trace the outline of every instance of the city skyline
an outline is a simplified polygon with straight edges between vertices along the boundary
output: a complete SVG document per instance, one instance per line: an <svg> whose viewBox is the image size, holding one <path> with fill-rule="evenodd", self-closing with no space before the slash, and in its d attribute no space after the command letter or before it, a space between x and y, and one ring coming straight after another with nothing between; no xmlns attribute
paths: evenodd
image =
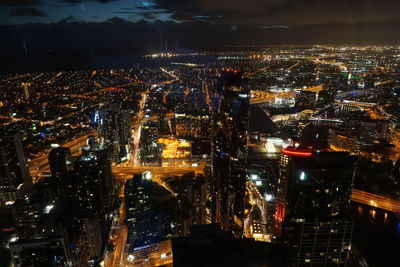
<svg viewBox="0 0 400 267"><path fill-rule="evenodd" d="M130 1L126 0L106 1L46 1L20 1L0 1L0 33L5 39L0 45L0 54L8 64L0 68L0 73L15 73L23 71L47 71L54 69L112 68L110 59L101 61L103 65L99 65L100 58L123 55L141 55L152 52L175 52L188 50L207 51L237 51L244 47L251 49L260 46L283 44L292 45L306 44L357 45L382 45L397 44L400 38L399 19L396 11L400 8L398 2L389 0L379 1L370 0L366 1L293 1L285 0L263 1L254 0L249 2L239 0L231 1L183 1Z"/></svg>
<svg viewBox="0 0 400 267"><path fill-rule="evenodd" d="M400 248L400 123L400 1L390 0L100 0L0 0L0 57L3 63L0 67L0 267L205 267L300 267L307 266L366 267L397 266L397 255Z"/></svg>

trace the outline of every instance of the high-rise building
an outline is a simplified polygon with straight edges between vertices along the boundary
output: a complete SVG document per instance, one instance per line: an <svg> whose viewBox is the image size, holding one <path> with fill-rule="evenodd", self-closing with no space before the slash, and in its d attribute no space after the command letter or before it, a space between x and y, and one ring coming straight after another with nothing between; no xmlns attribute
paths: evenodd
<svg viewBox="0 0 400 267"><path fill-rule="evenodd" d="M144 122L141 128L141 135L139 152L141 163L148 166L156 165L161 165L162 145L157 143L158 137L158 123L152 122Z"/></svg>
<svg viewBox="0 0 400 267"><path fill-rule="evenodd" d="M207 202L209 195L209 185L203 175L195 175L191 173L176 177L178 176L164 177L163 181L172 191L177 193L177 197L181 204L182 204L182 208L181 212L187 214L187 219L190 225L198 225L210 223L208 216L207 209Z"/></svg>
<svg viewBox="0 0 400 267"><path fill-rule="evenodd" d="M101 108L99 116L100 118L99 123L101 136L104 138L104 142L110 152L110 159L117 162L122 162L127 160L129 156L130 149L131 135L131 115L129 110L122 107L120 100L119 102L117 95L106 105Z"/></svg>
<svg viewBox="0 0 400 267"><path fill-rule="evenodd" d="M243 231L244 203L245 191L247 176L246 172L247 164L247 138L249 111L249 106L250 92L248 87L244 86L244 80L240 71L234 70L225 70L219 78L212 97L213 107L212 123L213 127L212 144L211 194L212 204L211 210L213 222L219 223L224 230L233 231L236 236L241 236Z"/></svg>
<svg viewBox="0 0 400 267"><path fill-rule="evenodd" d="M37 239L23 240L11 243L10 248L11 253L14 266L18 267L31 266L60 266L64 267L71 266L72 262L68 253L68 245L65 239L61 238L41 238Z"/></svg>
<svg viewBox="0 0 400 267"><path fill-rule="evenodd" d="M170 241L172 245L170 253L165 253L165 256L172 255L173 259L173 266L183 267L190 266L196 267L209 266L216 266L223 267L234 266L238 267L251 266L257 266L280 267L287 266L287 260L285 257L285 247L280 244L258 241L248 238L235 238L231 231L222 231L217 224L208 224L206 225L198 225L190 227L190 234L184 237L174 238Z"/></svg>
<svg viewBox="0 0 400 267"><path fill-rule="evenodd" d="M333 152L318 146L312 147L305 144L294 143L296 145L282 149L280 172L277 188L276 213L275 215L283 242L289 246L291 266L317 265L319 266L344 265L349 255L353 226L353 222L348 214L351 192L351 187L353 179L356 159L347 152Z"/></svg>
<svg viewBox="0 0 400 267"><path fill-rule="evenodd" d="M12 255L14 266L72 266L83 267L87 266L86 243L82 242L76 242L76 240L83 240L84 231L76 231L80 228L76 223L78 221L74 215L73 208L70 204L69 200L65 198L60 198L53 200L46 195L37 194L26 194L23 198L19 198L12 206L13 214L15 218L15 230L9 247Z"/></svg>
<svg viewBox="0 0 400 267"><path fill-rule="evenodd" d="M25 157L20 133L17 133L12 136L0 139L0 202L14 201L21 195L28 190L32 183L27 162Z"/></svg>
<svg viewBox="0 0 400 267"><path fill-rule="evenodd" d="M173 194L155 182L151 180L152 176L149 172L144 172L146 173L134 175L134 177L126 182L125 187L126 219L128 230L128 239L127 243L128 251L132 252L137 249L146 246L151 245L172 237L180 236L185 234L185 221L180 215L179 202Z"/></svg>
<svg viewBox="0 0 400 267"><path fill-rule="evenodd" d="M111 223L111 214L115 207L116 201L114 183L108 151L98 144L94 138L88 138L89 145L83 149L81 156L75 159L71 159L69 149L60 147L54 149L50 152L49 159L50 167L52 175L51 179L59 182L59 186L63 189L58 193L61 198L66 197L70 201L72 209L68 217L71 223L69 227L70 238L74 248L74 258L85 266L97 266L101 260L109 234Z"/></svg>
<svg viewBox="0 0 400 267"><path fill-rule="evenodd" d="M73 168L73 164L71 158L71 152L69 148L62 147L58 147L51 150L49 154L49 159L48 157L50 167L52 184L54 185L54 189L59 195L63 192L67 192L70 187L70 181L73 175L72 172Z"/></svg>
<svg viewBox="0 0 400 267"><path fill-rule="evenodd" d="M30 83L22 83L21 86L23 90L23 92L25 99L29 99L33 94L33 90Z"/></svg>

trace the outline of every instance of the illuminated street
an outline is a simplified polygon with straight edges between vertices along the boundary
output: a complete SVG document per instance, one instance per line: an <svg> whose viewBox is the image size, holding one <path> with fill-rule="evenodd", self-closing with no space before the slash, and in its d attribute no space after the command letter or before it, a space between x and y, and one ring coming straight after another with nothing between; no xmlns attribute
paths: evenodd
<svg viewBox="0 0 400 267"><path fill-rule="evenodd" d="M39 64L33 72L4 73L0 78L2 97L0 101L0 213L1 252L6 252L7 266L141 267L170 266L389 266L400 247L397 233L400 215L400 113L398 75L400 68L400 46L289 45L236 45L234 39L245 31L253 31L236 22L229 22L227 44L217 50L187 49L189 42L180 42L179 37L187 19L201 28L217 25L225 17L214 17L206 11L194 14L185 10L167 15L175 22L148 22L164 9L159 2L142 2L140 27L130 27L132 22L112 17L105 22L93 21L93 29L102 24L120 27L111 39L96 39L103 48L95 50L96 45L84 46L89 56L82 54L81 60L93 62L97 66L66 67L41 70ZM15 37L27 67L43 54L35 54L35 38L17 33ZM293 25L283 22L276 25L256 24L258 37L292 31ZM108 49L119 35L130 28L119 48L129 52L116 57ZM66 30L56 36L62 40L70 24L78 28L87 23L71 19L49 24L49 28L65 25ZM80 11L100 4L104 11L117 4L112 1L81 1ZM116 14L136 14L135 8L122 6L127 1L121 0ZM42 51L56 59L61 50L53 50L51 41ZM139 29L152 28L151 35L132 35ZM144 41L146 45L136 54L136 44ZM30 30L45 26L33 22ZM201 44L200 34L190 42ZM113 66L100 66L109 59ZM35 19L50 19L47 13ZM36 8L41 9L48 0L44 0ZM87 35L77 35L77 43ZM206 40L212 44L218 36Z"/></svg>
<svg viewBox="0 0 400 267"><path fill-rule="evenodd" d="M398 200L393 200L387 197L382 196L370 193L355 189L353 189L351 199L352 201L368 205L377 208L389 211L396 213L400 212L400 201Z"/></svg>

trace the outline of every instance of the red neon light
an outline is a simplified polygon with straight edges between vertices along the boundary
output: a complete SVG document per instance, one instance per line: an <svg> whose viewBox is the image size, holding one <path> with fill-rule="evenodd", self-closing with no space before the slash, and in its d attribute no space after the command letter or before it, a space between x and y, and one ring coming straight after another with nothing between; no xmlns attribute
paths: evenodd
<svg viewBox="0 0 400 267"><path fill-rule="evenodd" d="M276 210L274 215L275 219L278 223L282 223L284 219L285 213L285 204L280 201L277 201L276 204Z"/></svg>
<svg viewBox="0 0 400 267"><path fill-rule="evenodd" d="M306 152L290 150L286 149L282 149L281 151L283 154L295 156L309 157L312 156L312 152Z"/></svg>

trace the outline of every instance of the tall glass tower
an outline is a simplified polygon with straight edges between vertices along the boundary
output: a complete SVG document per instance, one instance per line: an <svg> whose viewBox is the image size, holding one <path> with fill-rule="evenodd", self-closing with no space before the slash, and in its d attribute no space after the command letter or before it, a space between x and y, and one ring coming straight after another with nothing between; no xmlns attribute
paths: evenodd
<svg viewBox="0 0 400 267"><path fill-rule="evenodd" d="M275 216L282 240L290 249L290 256L291 266L317 265L326 266L340 266L344 265L348 257L351 245L351 239L353 227L353 222L348 214L351 194L351 188L355 166L356 158L345 152L336 152L310 146L302 146L299 142L282 150L280 175L278 180L277 191L276 211Z"/></svg>
<svg viewBox="0 0 400 267"><path fill-rule="evenodd" d="M232 231L237 236L241 236L243 231L244 202L246 181L247 155L247 138L249 111L250 90L244 84L244 80L241 72L237 70L228 70L221 73L213 92L212 100L213 108L212 123L213 127L212 142L211 194L212 200L212 221L220 224L223 229Z"/></svg>

